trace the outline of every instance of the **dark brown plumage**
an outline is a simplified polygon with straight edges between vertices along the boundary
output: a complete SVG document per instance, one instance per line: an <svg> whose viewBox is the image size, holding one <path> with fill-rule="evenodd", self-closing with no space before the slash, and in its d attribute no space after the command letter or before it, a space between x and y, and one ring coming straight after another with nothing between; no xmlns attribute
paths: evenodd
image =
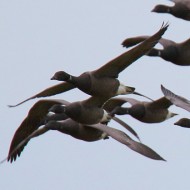
<svg viewBox="0 0 190 190"><path fill-rule="evenodd" d="M120 94L133 93L134 89L130 87L126 87L120 84L119 80L117 79L120 72L121 72L129 66L135 61L142 56L157 44L158 41L168 28L168 24L165 25L163 24L160 30L149 38L144 41L136 47L122 54L109 62L98 69L94 71L84 73L77 77L72 76L64 72L65 74L65 78L60 80L66 80L66 82L49 88L23 101L15 106L22 104L22 103L34 98L44 97L47 96L54 95L57 93L61 93L76 87L84 92L93 96L103 97L111 97ZM59 79L55 76L51 78L56 79ZM66 84L66 89L63 88Z"/></svg>
<svg viewBox="0 0 190 190"><path fill-rule="evenodd" d="M176 125L186 128L190 128L190 119L186 118L181 118L181 119L174 123L174 125Z"/></svg>
<svg viewBox="0 0 190 190"><path fill-rule="evenodd" d="M101 131L92 128L88 128L81 124L80 124L69 118L68 119L62 120L60 120L64 127L60 128L56 128L54 129L62 133L70 135L75 138L78 139L90 142L102 139L106 139L107 137L107 135ZM27 144L29 140L24 140L26 139L30 139L32 135L32 137L36 137L40 135L41 135L49 130L47 127L43 127L39 129L34 130L34 131L29 133L28 129L27 131L27 126L25 124L25 129L22 129L23 133L24 131L26 133L24 134L21 135L21 131L19 131L17 130L12 141L9 152L7 160L11 162L15 161L18 155L18 158L21 154L24 148ZM54 124L54 121L56 121L56 120L52 120L48 122L47 123L45 126L50 124ZM17 129L21 129L20 127ZM35 126L34 123L33 126Z"/></svg>
<svg viewBox="0 0 190 190"><path fill-rule="evenodd" d="M173 6L161 5L157 5L153 8L152 12L161 13L167 13L172 15L178 18L183 19L189 21L190 21L190 1L188 0L170 0L175 3L174 4Z"/></svg>
<svg viewBox="0 0 190 190"><path fill-rule="evenodd" d="M151 56L155 56L163 58L165 60L177 65L184 66L189 66L190 64L190 38L180 43L177 43L171 40L163 38L162 37L159 41L159 42L163 47L163 49L159 49L153 48L145 55ZM149 37L150 36L139 36L137 37L129 38L123 41L122 45L125 47L130 47L135 45L141 42Z"/></svg>
<svg viewBox="0 0 190 190"><path fill-rule="evenodd" d="M63 100L41 100L36 103L35 103L33 107L29 110L28 115L23 121L19 127L16 131L13 137L10 147L9 154L14 150L21 141L27 137L36 130L42 125L43 125L50 119L49 117L53 117L47 115L49 111L49 107L50 108L55 104L67 104L67 102ZM19 157L21 150L18 150L10 159L8 156L8 161L10 160L11 162L16 159L17 155L17 153ZM62 119L66 118L68 116L66 116L62 114ZM58 119L56 118L51 118L52 119Z"/></svg>
<svg viewBox="0 0 190 190"><path fill-rule="evenodd" d="M42 125L44 125L50 121L55 120L53 121L58 121L68 119L68 116L70 116L78 121L90 124L92 123L107 122L107 118L105 117L111 118L108 113L101 108L103 103L102 99L94 97L92 97L86 100L78 102L70 103L64 100L41 100L34 104L34 105L29 111L28 116L24 120L16 131L12 140L10 147L9 154L7 160L11 162L17 158L15 157L20 156L23 149L26 144L19 147L21 148L16 148L23 140L29 136ZM75 121L76 124L73 125L74 119L72 122L66 121L65 122L69 122L67 126L62 130L57 130L63 133L69 134L74 137L82 140L89 141L93 141L98 138L103 134L98 131L94 129L89 129L85 130L83 126ZM134 135L139 138L136 132L132 128L122 121L115 117L113 119L128 130ZM107 103L107 107L110 111L113 107L110 102L109 105ZM47 131L44 129L40 129L40 133ZM49 112L53 112L55 114L49 114ZM82 130L82 134L80 136L80 130ZM71 124L71 130L69 127ZM88 134L92 132L92 135Z"/></svg>
<svg viewBox="0 0 190 190"><path fill-rule="evenodd" d="M99 123L100 124L90 125L83 125L76 122L71 119L67 119L63 121L50 121L42 128L34 132L20 143L17 148L18 149L23 149L23 146L27 143L28 143L31 138L41 135L50 130L57 130L63 133L70 135L75 138L86 141L96 141L101 139L105 139L108 136L110 136L119 142L125 145L134 151L139 153L149 158L157 160L161 160L165 161L165 159L164 159L153 150L147 146L134 140L128 136L128 135L121 131ZM14 158L11 154L8 158L12 160Z"/></svg>
<svg viewBox="0 0 190 190"><path fill-rule="evenodd" d="M173 92L167 89L162 85L161 84L161 89L165 97L166 98L174 104L174 105L186 110L190 112L190 101L187 99L183 97L173 93Z"/></svg>
<svg viewBox="0 0 190 190"><path fill-rule="evenodd" d="M94 97L92 97L88 99L83 101L71 103L68 102L63 100L42 100L36 103L30 110L27 117L24 120L16 131L12 141L9 153L14 150L14 149L22 140L28 136L42 125L43 125L46 117L50 109L53 105L58 104L65 105L64 109L64 113L69 117L73 118L73 119L82 123L95 124L103 121L107 121L107 117L112 118L101 108L104 102L104 100Z"/></svg>
<svg viewBox="0 0 190 190"><path fill-rule="evenodd" d="M142 102L132 98L121 98L132 105L131 107L127 107L127 108L119 106L114 109L111 111L111 115L117 114L118 115L123 115L128 114L135 118L136 119L142 122L149 123L156 123L165 121L165 120L174 116L178 114L170 112L169 111L168 109L172 104L169 100L164 97L163 97L159 99L151 102Z"/></svg>
<svg viewBox="0 0 190 190"><path fill-rule="evenodd" d="M109 114L102 108L106 100L107 102L107 98L91 97L87 99L82 101L73 102L67 105L63 106L64 111L63 111L67 116L76 121L83 124L94 124L102 122L108 122L111 118ZM51 109L50 110L51 112Z"/></svg>
<svg viewBox="0 0 190 190"><path fill-rule="evenodd" d="M108 113L108 120L111 118L112 119L118 123L126 129L137 138L140 140L140 139L137 133L127 124L118 118L117 117L113 117L109 114L115 107L120 105L120 106L124 103L126 102L122 100L120 101L121 100L116 100L112 98L110 99L104 103L102 108ZM65 112L65 107L63 107L63 106L59 104L56 104L52 106L49 110L50 111L57 114L64 114ZM88 110L86 115L92 115L92 113L90 113L90 110ZM106 121L102 122L105 123L103 124L108 123L107 119ZM85 118L87 121L86 117L85 115Z"/></svg>

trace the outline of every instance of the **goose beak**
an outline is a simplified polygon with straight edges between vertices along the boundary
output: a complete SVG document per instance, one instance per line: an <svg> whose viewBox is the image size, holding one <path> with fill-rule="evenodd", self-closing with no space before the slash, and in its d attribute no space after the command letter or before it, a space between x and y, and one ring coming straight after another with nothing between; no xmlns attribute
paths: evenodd
<svg viewBox="0 0 190 190"><path fill-rule="evenodd" d="M155 8L154 7L151 11L151 12L155 12Z"/></svg>
<svg viewBox="0 0 190 190"><path fill-rule="evenodd" d="M56 80L56 77L54 76L49 80Z"/></svg>

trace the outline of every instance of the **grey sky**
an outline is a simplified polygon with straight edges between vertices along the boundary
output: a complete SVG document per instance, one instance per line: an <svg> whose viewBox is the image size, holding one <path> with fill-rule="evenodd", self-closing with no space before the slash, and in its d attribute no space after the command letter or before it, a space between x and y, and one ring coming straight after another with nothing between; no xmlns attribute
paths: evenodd
<svg viewBox="0 0 190 190"><path fill-rule="evenodd" d="M186 40L189 36L190 23L165 14L157 14L149 11L158 3L173 4L168 1L153 1L149 0L143 1L124 0L116 1L111 0L97 1L82 0L78 1L70 0L58 0L54 1L46 0L35 0L31 1L21 0L13 1L1 0L0 5L0 59L1 97L0 158L3 159L7 154L14 133L27 114L29 109L37 100L30 101L16 108L8 109L7 104L14 104L50 86L59 82L49 80L56 71L63 70L74 75L78 75L85 71L94 70L127 50L120 45L125 38L140 35L153 35L161 26L163 21L171 23L163 37L179 42ZM149 146L165 158L168 162L154 161L132 151L125 146L112 139L90 143L77 140L69 136L52 131L31 141L14 164L6 163L0 166L1 179L0 184L0 189L39 190L53 189L110 190L120 189L151 190L190 189L189 175L190 163L190 130L174 126L173 123L182 117L189 117L189 113L172 105L171 110L181 115L159 124L143 124L128 116L121 117L137 131L143 143ZM153 58L144 56L122 72L119 78L125 84L136 87L137 91L155 99L163 96L160 89L160 83L177 93L190 99L190 92L186 87L189 81L190 67L181 67L174 65L159 58ZM72 102L89 97L78 90L73 90L51 98L62 98ZM111 121L110 126L123 129ZM134 98L143 99L138 97Z"/></svg>

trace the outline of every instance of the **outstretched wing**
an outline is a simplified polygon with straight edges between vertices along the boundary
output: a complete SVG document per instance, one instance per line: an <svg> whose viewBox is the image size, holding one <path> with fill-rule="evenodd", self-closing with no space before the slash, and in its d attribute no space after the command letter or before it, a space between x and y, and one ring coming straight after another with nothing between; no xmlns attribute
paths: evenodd
<svg viewBox="0 0 190 190"><path fill-rule="evenodd" d="M167 29L169 25L167 24L163 24L161 28L158 32L151 36L140 44L128 51L122 54L109 62L93 72L94 75L99 77L104 76L112 77L117 78L120 72L121 72L125 69L135 61L139 58L145 54L150 50L156 45L163 34L164 34Z"/></svg>
<svg viewBox="0 0 190 190"><path fill-rule="evenodd" d="M175 94L169 90L167 89L162 85L161 84L161 89L165 97L166 98L170 101L175 105L182 108L183 109L184 109L190 112L190 101L183 97Z"/></svg>
<svg viewBox="0 0 190 190"><path fill-rule="evenodd" d="M157 160L163 160L164 162L164 159L153 150L147 146L139 142L135 141L126 134L123 132L117 129L113 128L110 127L102 124L97 124L95 125L89 125L89 127L95 128L104 132L108 134L108 136L110 136L119 142L127 146L134 151L139 153L149 158Z"/></svg>
<svg viewBox="0 0 190 190"><path fill-rule="evenodd" d="M165 97L162 97L152 102L150 102L149 106L150 110L151 108L155 110L156 109L168 109L172 104L172 102Z"/></svg>
<svg viewBox="0 0 190 190"><path fill-rule="evenodd" d="M134 46L145 40L149 38L151 36L138 36L136 37L128 38L122 42L122 45L127 48ZM159 43L164 47L172 46L176 46L176 42L173 41L165 38L159 38L161 39L157 42ZM187 41L183 42L184 43L188 44L188 45L190 44L185 42Z"/></svg>
<svg viewBox="0 0 190 190"><path fill-rule="evenodd" d="M56 95L70 90L75 88L75 86L71 84L66 82L63 82L57 85L55 85L46 89L35 95L15 105L9 105L9 107L15 107L22 104L27 101L31 100L32 99L43 97L46 97Z"/></svg>
<svg viewBox="0 0 190 190"><path fill-rule="evenodd" d="M49 108L56 104L66 104L69 102L62 100L41 100L34 104L34 105L29 111L28 115L23 121L19 127L16 131L14 135L11 143L7 160L11 162L16 159L18 155L19 157L24 148L24 146L23 146L18 149L13 153L12 153L18 145L21 142L30 135L42 125L44 124L43 121L44 117L47 115ZM27 143L26 141L25 146Z"/></svg>
<svg viewBox="0 0 190 190"><path fill-rule="evenodd" d="M111 118L126 129L132 134L140 141L140 139L138 135L135 130L126 123L120 119L114 116L114 117Z"/></svg>

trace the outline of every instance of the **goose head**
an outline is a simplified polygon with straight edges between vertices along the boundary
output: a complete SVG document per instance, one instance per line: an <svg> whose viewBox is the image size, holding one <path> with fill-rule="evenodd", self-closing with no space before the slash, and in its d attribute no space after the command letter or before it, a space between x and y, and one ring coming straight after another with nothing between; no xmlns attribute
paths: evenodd
<svg viewBox="0 0 190 190"><path fill-rule="evenodd" d="M152 10L151 12L162 13L170 13L171 11L171 7L164 5L156 5Z"/></svg>
<svg viewBox="0 0 190 190"><path fill-rule="evenodd" d="M55 73L51 79L52 80L65 81L69 81L71 79L71 75L70 75L67 73L63 71L59 71Z"/></svg>

